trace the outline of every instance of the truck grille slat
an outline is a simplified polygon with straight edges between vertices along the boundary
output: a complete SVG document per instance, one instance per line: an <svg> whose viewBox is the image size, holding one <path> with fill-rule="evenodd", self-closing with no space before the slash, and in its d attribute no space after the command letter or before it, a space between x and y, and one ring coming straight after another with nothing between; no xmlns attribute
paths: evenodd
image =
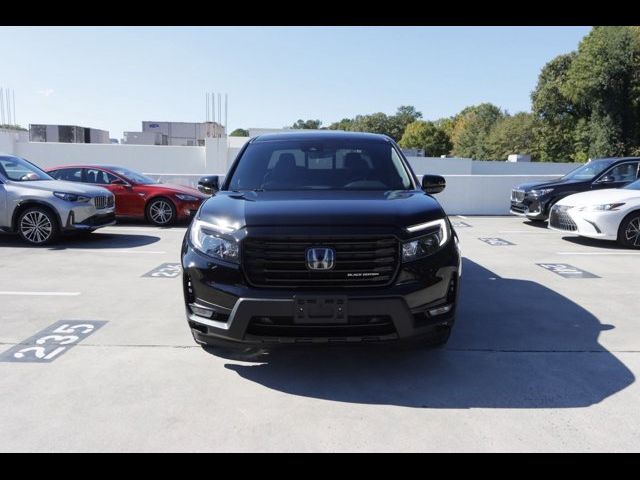
<svg viewBox="0 0 640 480"><path fill-rule="evenodd" d="M274 239L248 237L243 244L243 266L249 282L255 286L270 287L321 286L325 287L334 284L338 286L357 286L388 285L394 278L399 266L400 252L400 242L393 237L382 237L370 239L328 237ZM335 265L333 269L325 271L312 271L307 268L305 254L309 247L331 247L335 252Z"/></svg>

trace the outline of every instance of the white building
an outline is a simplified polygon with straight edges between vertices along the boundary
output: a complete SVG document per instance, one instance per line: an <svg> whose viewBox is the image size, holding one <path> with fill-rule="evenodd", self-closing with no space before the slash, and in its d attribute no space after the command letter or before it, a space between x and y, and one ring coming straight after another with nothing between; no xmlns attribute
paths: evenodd
<svg viewBox="0 0 640 480"><path fill-rule="evenodd" d="M124 132L123 144L152 145L197 146L204 146L206 138L217 138L225 136L226 132L223 126L216 122L203 122L201 123L189 122L142 121L142 132Z"/></svg>

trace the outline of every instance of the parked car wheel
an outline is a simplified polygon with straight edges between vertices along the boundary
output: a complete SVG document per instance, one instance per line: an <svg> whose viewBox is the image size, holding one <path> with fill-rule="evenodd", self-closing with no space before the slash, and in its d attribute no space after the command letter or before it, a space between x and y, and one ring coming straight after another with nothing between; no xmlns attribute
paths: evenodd
<svg viewBox="0 0 640 480"><path fill-rule="evenodd" d="M59 232L59 228L54 214L48 209L41 207L30 207L23 211L18 218L17 228L20 236L23 240L33 245L41 246L51 243L57 239Z"/></svg>
<svg viewBox="0 0 640 480"><path fill-rule="evenodd" d="M151 200L147 206L147 219L153 224L157 226L168 226L174 224L176 217L176 209L172 202L169 199L162 197Z"/></svg>
<svg viewBox="0 0 640 480"><path fill-rule="evenodd" d="M618 240L620 244L626 247L640 249L640 211L636 211L627 216L622 222L620 228L618 235Z"/></svg>

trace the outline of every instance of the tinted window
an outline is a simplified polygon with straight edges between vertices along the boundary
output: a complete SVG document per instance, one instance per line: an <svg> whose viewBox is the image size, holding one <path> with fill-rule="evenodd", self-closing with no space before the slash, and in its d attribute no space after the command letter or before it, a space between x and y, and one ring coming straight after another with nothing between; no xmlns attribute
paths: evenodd
<svg viewBox="0 0 640 480"><path fill-rule="evenodd" d="M82 181L82 168L69 168L67 169L63 169L52 172L52 176L58 180L78 182Z"/></svg>
<svg viewBox="0 0 640 480"><path fill-rule="evenodd" d="M410 175L399 155L392 145L386 142L374 141L346 140L289 140L258 142L248 145L237 165L228 184L230 190L295 190L318 189L345 190L407 190L413 187Z"/></svg>
<svg viewBox="0 0 640 480"><path fill-rule="evenodd" d="M94 184L107 185L112 183L117 177L114 176L105 171L98 169L85 169L85 176L86 182Z"/></svg>
<svg viewBox="0 0 640 480"><path fill-rule="evenodd" d="M632 182L638 179L638 162L632 162L630 163L626 163L615 166L610 171L606 172L606 176L613 178L615 182Z"/></svg>
<svg viewBox="0 0 640 480"><path fill-rule="evenodd" d="M109 167L111 170L120 175L132 183L140 184L144 185L151 184L157 184L158 182L148 177L141 174L125 168L121 167Z"/></svg>
<svg viewBox="0 0 640 480"><path fill-rule="evenodd" d="M0 157L0 174L9 180L22 182L26 181L47 180L52 180L52 177L29 162L21 158L5 156L6 157Z"/></svg>
<svg viewBox="0 0 640 480"><path fill-rule="evenodd" d="M608 168L615 160L611 159L607 160L600 160L592 161L572 171L563 178L567 180L586 181L591 180Z"/></svg>

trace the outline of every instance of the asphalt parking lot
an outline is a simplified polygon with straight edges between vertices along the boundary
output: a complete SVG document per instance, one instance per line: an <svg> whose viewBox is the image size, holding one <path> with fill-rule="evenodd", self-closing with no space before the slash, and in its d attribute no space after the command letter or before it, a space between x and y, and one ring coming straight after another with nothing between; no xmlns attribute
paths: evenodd
<svg viewBox="0 0 640 480"><path fill-rule="evenodd" d="M637 451L640 447L640 391L634 377L640 372L640 319L639 315L640 251L620 250L614 244L571 238L512 217L454 217L465 259L458 320L449 344L442 350L405 350L372 348L298 348L244 357L208 353L193 343L184 316L180 278L175 268L185 227L161 229L138 224L118 225L44 249L28 248L15 237L0 236L0 451L596 451ZM57 352L32 350L40 339L55 331L75 333L81 339ZM44 356L36 362L21 361L35 356Z"/></svg>

